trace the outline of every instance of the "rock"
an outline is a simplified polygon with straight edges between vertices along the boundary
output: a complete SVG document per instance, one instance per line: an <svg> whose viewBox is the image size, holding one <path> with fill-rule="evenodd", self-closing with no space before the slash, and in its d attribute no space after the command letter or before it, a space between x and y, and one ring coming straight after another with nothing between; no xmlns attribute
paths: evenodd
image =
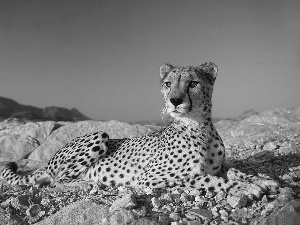
<svg viewBox="0 0 300 225"><path fill-rule="evenodd" d="M26 213L28 220L31 224L37 222L42 217L45 215L45 211L42 211L39 205L38 204L34 204L30 206L26 211Z"/></svg>
<svg viewBox="0 0 300 225"><path fill-rule="evenodd" d="M225 192L221 190L221 191L218 192L214 198L217 203L224 199L226 195L226 193Z"/></svg>
<svg viewBox="0 0 300 225"><path fill-rule="evenodd" d="M190 200L189 196L185 193L182 193L180 197L181 202L183 202L184 203L189 201Z"/></svg>
<svg viewBox="0 0 300 225"><path fill-rule="evenodd" d="M107 224L102 221L107 221L109 207L96 204L89 200L82 200L67 206L56 213L48 217L42 221L37 223L37 225L67 225L71 224L84 225L92 225Z"/></svg>
<svg viewBox="0 0 300 225"><path fill-rule="evenodd" d="M199 208L195 208L193 209L189 209L187 212L192 215L194 215L201 218L205 219L209 221L212 219L212 214L211 210Z"/></svg>
<svg viewBox="0 0 300 225"><path fill-rule="evenodd" d="M226 222L228 222L228 216L229 216L227 211L226 211L222 209L221 211L220 209L220 215L222 219Z"/></svg>
<svg viewBox="0 0 300 225"><path fill-rule="evenodd" d="M110 217L109 221L110 221L109 225L124 225L129 224L134 222L138 219L130 210L126 210L122 209L122 210L114 212Z"/></svg>
<svg viewBox="0 0 300 225"><path fill-rule="evenodd" d="M274 142L268 142L270 143L266 143L263 148L263 150L275 150L277 148L277 144Z"/></svg>
<svg viewBox="0 0 300 225"><path fill-rule="evenodd" d="M248 200L248 197L246 195L234 196L228 195L227 199L227 203L232 207L235 208L239 208L243 207L247 204Z"/></svg>
<svg viewBox="0 0 300 225"><path fill-rule="evenodd" d="M30 206L26 211L26 215L32 217L38 216L40 214L41 210L40 206L38 204L34 204Z"/></svg>
<svg viewBox="0 0 300 225"><path fill-rule="evenodd" d="M158 221L160 224L170 224L170 222L171 222L169 217L168 216L160 215Z"/></svg>
<svg viewBox="0 0 300 225"><path fill-rule="evenodd" d="M161 223L156 223L158 222L152 221L151 220L144 218L139 219L136 223L133 224L136 225L161 225Z"/></svg>
<svg viewBox="0 0 300 225"><path fill-rule="evenodd" d="M175 212L173 212L169 214L169 218L174 221L179 221L181 218L180 214Z"/></svg>
<svg viewBox="0 0 300 225"><path fill-rule="evenodd" d="M11 212L8 216L4 209L0 208L0 225L21 225L25 223L23 222L21 217L20 216L11 214Z"/></svg>
<svg viewBox="0 0 300 225"><path fill-rule="evenodd" d="M289 202L285 204L286 205L279 210L270 214L270 215L265 218L261 219L258 221L256 221L258 225L278 224L291 225L299 225L300 217L300 200L293 200ZM255 224L253 220L251 224Z"/></svg>
<svg viewBox="0 0 300 225"><path fill-rule="evenodd" d="M22 195L11 199L10 203L12 207L16 209L21 211L24 210L29 209L27 208L31 205L29 204L30 196L28 195Z"/></svg>
<svg viewBox="0 0 300 225"><path fill-rule="evenodd" d="M256 153L249 157L249 161L253 163L261 163L269 161L274 157L274 153L271 151L267 150L263 150L263 151Z"/></svg>
<svg viewBox="0 0 300 225"><path fill-rule="evenodd" d="M187 225L203 225L203 223L199 221L189 221L188 220Z"/></svg>
<svg viewBox="0 0 300 225"><path fill-rule="evenodd" d="M279 149L279 153L283 155L295 153L297 153L297 148L296 144L292 142L293 143L291 143L287 146L285 146Z"/></svg>
<svg viewBox="0 0 300 225"><path fill-rule="evenodd" d="M298 137L294 135L300 133L300 108L295 108L293 109L277 109L264 112L257 115L253 115L240 121L234 120L222 120L216 123L215 126L222 139L223 139L226 150L227 157L232 157L238 159L249 157L255 150L261 150L265 146L264 150L268 150L273 151L278 149L281 145L277 142L279 139L288 140L292 137ZM287 149L281 151L282 153L287 152L293 152L294 148L292 147L282 146ZM294 144L298 143L296 140Z"/></svg>
<svg viewBox="0 0 300 225"><path fill-rule="evenodd" d="M169 193L164 193L160 196L160 200L169 201L167 202L172 202L173 199L171 194Z"/></svg>
<svg viewBox="0 0 300 225"><path fill-rule="evenodd" d="M151 201L153 208L158 209L161 207L161 202L158 198L154 197L153 198L152 196Z"/></svg>
<svg viewBox="0 0 300 225"><path fill-rule="evenodd" d="M124 209L131 209L135 207L137 203L135 196L132 194L127 194L120 198L118 199L113 202L110 208L110 212L118 210L123 208Z"/></svg>
<svg viewBox="0 0 300 225"><path fill-rule="evenodd" d="M36 148L42 144L52 132L60 126L58 123L50 121L48 122L22 122L16 119L9 119L0 123L0 149L1 161L16 161L25 157L29 154Z"/></svg>
<svg viewBox="0 0 300 225"><path fill-rule="evenodd" d="M246 209L248 208L240 208L242 209L238 209L231 214L231 217L236 221L242 221L244 219L251 217L253 213L249 212L250 211Z"/></svg>

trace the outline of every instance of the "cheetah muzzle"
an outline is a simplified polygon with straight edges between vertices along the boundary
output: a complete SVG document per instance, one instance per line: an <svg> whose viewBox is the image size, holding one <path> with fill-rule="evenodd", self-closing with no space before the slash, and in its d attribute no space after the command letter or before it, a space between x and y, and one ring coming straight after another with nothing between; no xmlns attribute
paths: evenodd
<svg viewBox="0 0 300 225"><path fill-rule="evenodd" d="M52 157L45 168L30 175L22 176L16 173L17 167L15 163L10 163L3 169L1 176L9 183L13 184L34 185L46 180L51 183L56 182L66 182L78 179L99 183L110 186L117 186L122 185L146 188L191 188L204 189L208 191L226 191L232 187L239 185L242 181L234 181L215 176L220 170L225 156L225 150L222 140L218 134L211 120L211 99L213 91L213 86L217 76L218 69L214 63L205 63L197 67L176 67L166 63L160 67L161 90L164 99L164 111L173 117L173 122L161 131L145 136L128 139L110 139L105 132L97 132L76 138L61 149ZM252 193L258 195L270 186L277 186L274 182L266 182L257 186L257 193ZM241 177L236 170L231 177Z"/></svg>

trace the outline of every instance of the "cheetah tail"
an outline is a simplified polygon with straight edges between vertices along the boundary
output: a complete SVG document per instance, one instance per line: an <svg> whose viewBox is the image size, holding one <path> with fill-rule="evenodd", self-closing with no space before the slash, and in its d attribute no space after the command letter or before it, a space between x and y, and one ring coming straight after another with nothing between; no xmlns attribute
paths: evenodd
<svg viewBox="0 0 300 225"><path fill-rule="evenodd" d="M43 175L47 177L47 174L38 172L39 173L34 172L33 174L27 175L21 175L17 174L18 165L14 162L9 162L9 164L8 162L2 171L1 170L0 178L4 180L9 184L16 185L35 185L38 183L37 180L40 180Z"/></svg>

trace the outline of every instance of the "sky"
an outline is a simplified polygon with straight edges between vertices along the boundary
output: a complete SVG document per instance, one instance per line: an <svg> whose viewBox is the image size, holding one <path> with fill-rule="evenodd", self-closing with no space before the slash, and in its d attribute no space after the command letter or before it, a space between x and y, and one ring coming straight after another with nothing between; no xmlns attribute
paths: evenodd
<svg viewBox="0 0 300 225"><path fill-rule="evenodd" d="M159 80L159 67L164 63L169 63L175 66L198 66L207 61L212 61L218 65L219 71L213 93L213 117L234 117L249 109L261 112L272 109L300 107L300 1L296 0L218 0L203 1L198 0L71 0L0 0L0 96L11 98L22 104L31 105L39 107L58 106L77 109L87 116L96 120L119 120L129 122L145 120L161 120L160 112L163 105Z"/></svg>

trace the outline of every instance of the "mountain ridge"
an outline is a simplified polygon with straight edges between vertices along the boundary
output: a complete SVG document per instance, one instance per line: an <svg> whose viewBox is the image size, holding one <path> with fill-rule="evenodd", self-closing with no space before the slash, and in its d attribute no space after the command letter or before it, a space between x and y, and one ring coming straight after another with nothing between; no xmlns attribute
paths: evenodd
<svg viewBox="0 0 300 225"><path fill-rule="evenodd" d="M9 98L0 96L0 121L10 118L17 118L21 120L40 121L45 121L49 120L56 121L76 121L89 120L91 119L80 112L80 111L75 108L69 109L62 107L53 106L49 106L44 108L41 108L29 105L25 105L21 104L14 100Z"/></svg>

